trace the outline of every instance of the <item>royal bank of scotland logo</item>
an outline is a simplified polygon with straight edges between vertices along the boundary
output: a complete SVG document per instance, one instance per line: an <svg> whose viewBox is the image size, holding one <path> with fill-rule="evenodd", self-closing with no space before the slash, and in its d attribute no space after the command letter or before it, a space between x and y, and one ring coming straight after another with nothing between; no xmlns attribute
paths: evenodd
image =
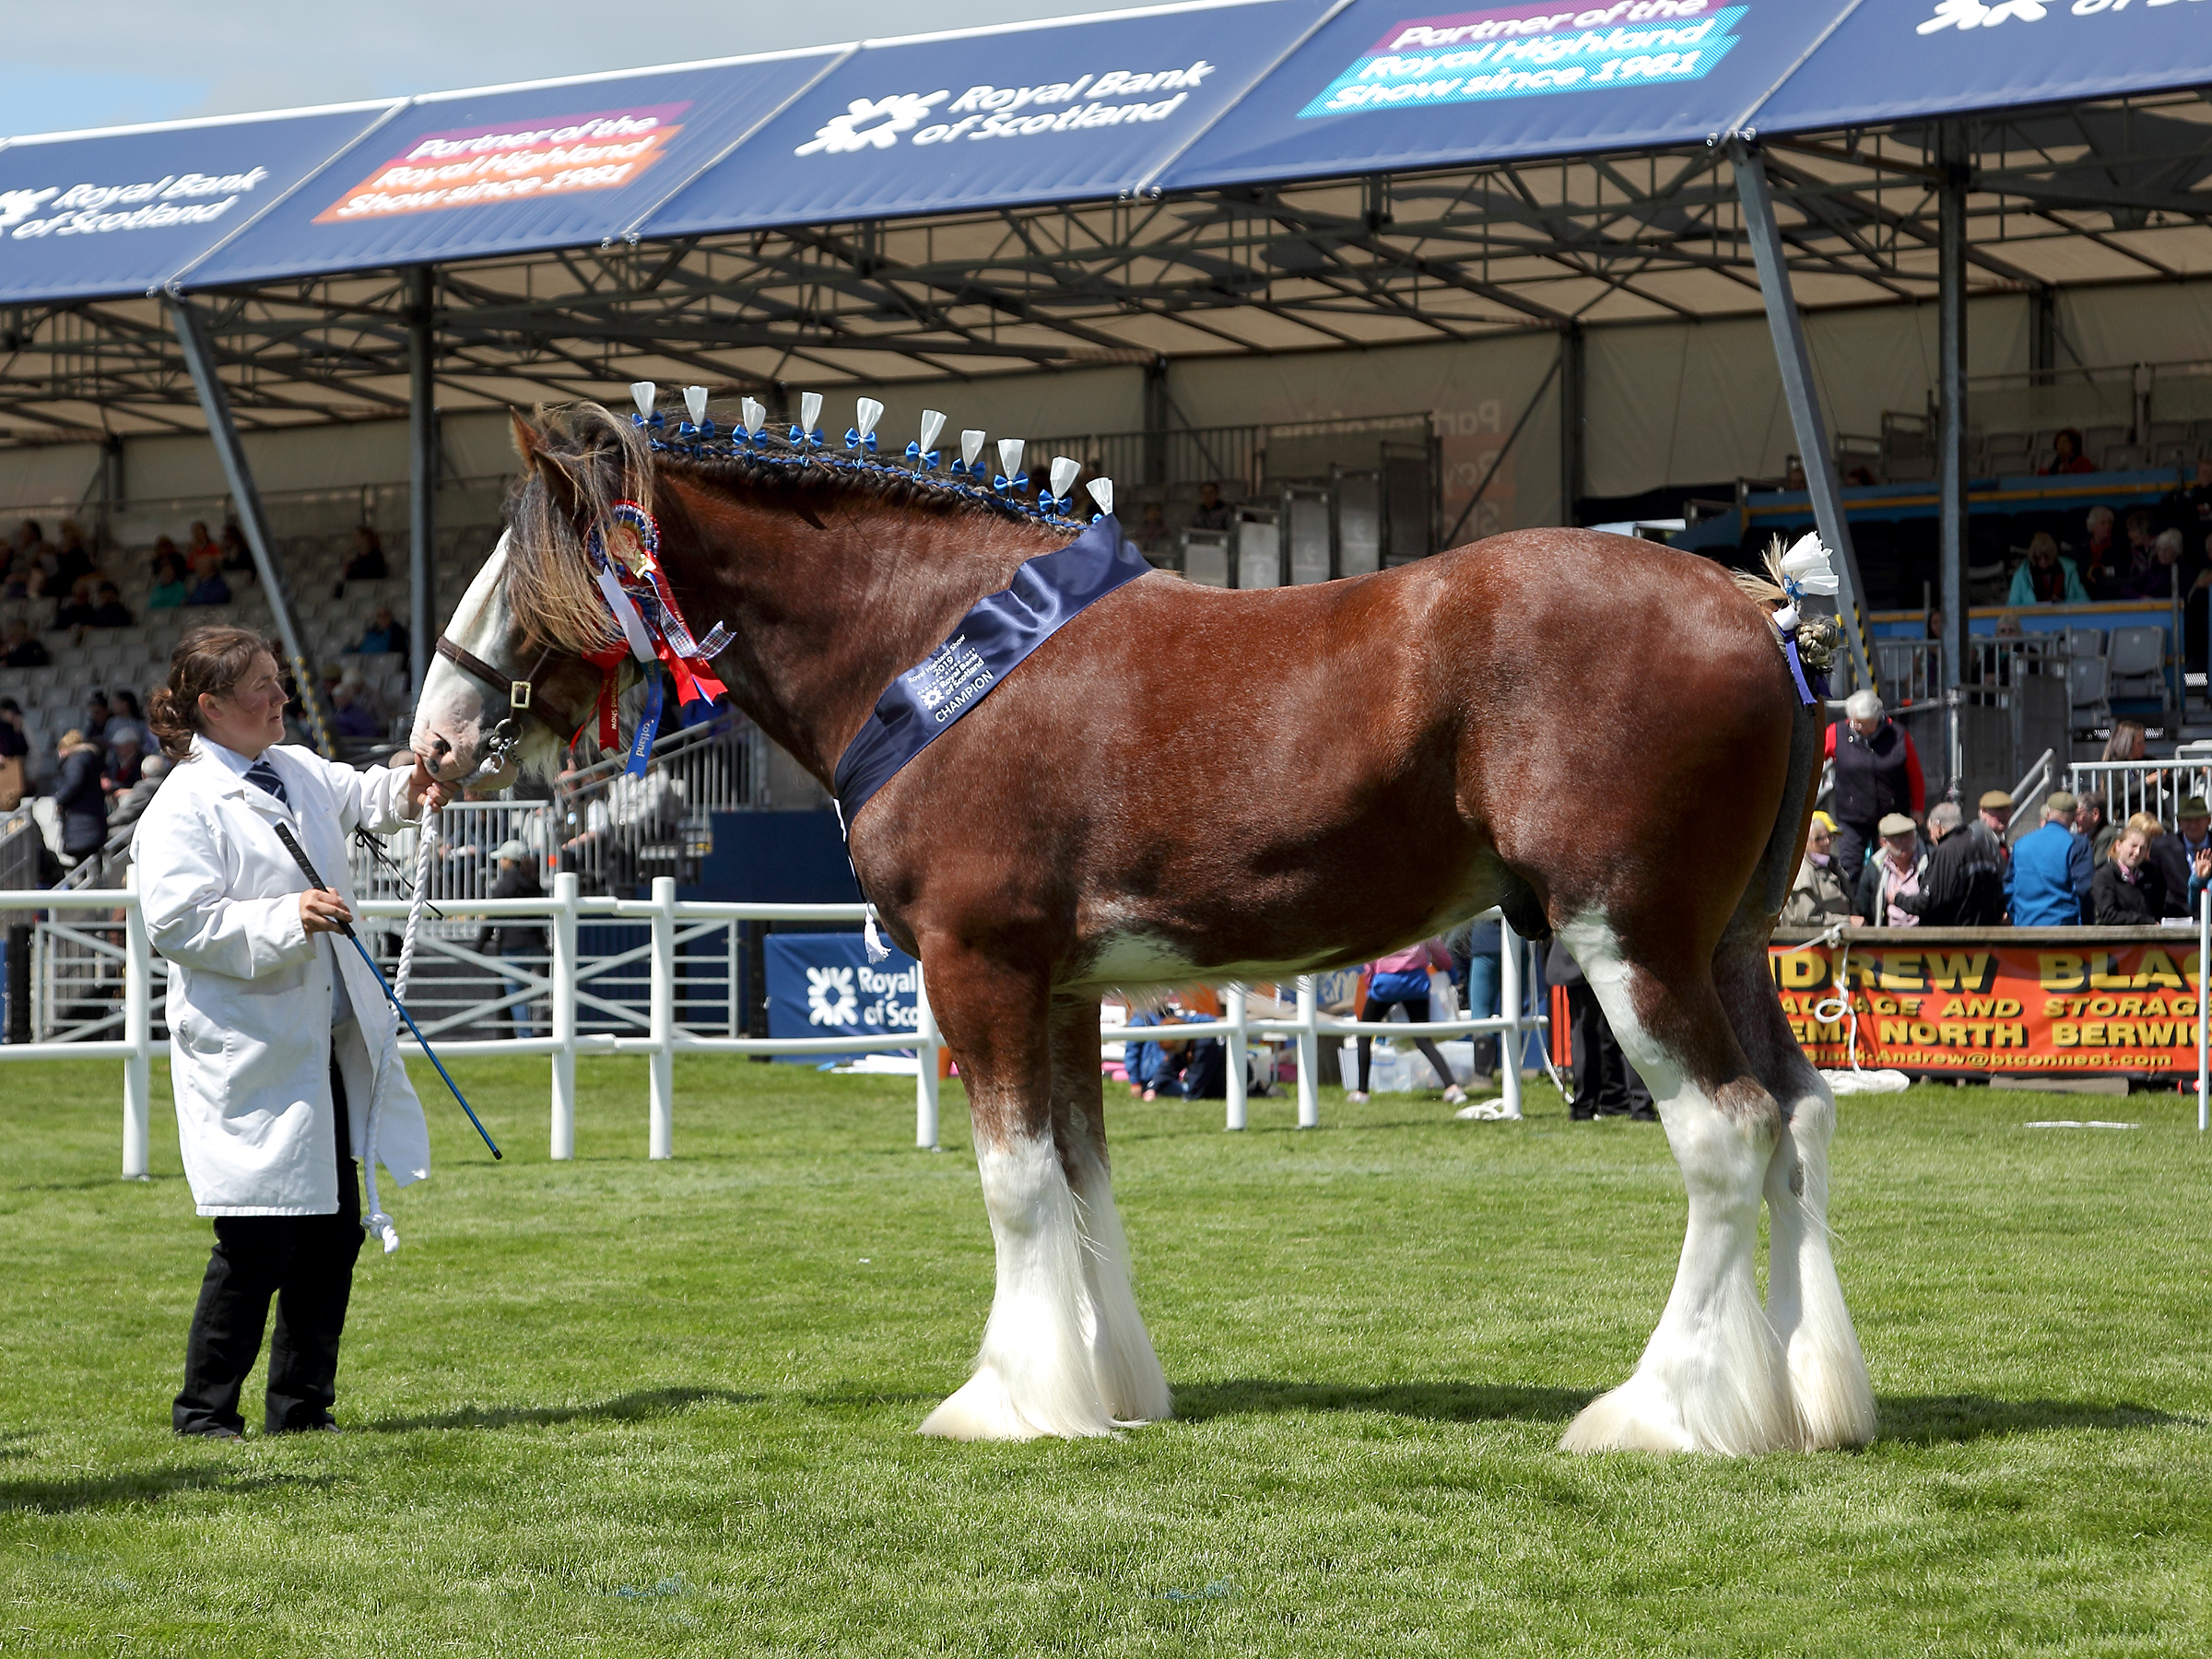
<svg viewBox="0 0 2212 1659"><path fill-rule="evenodd" d="M850 1026L858 1019L854 984L854 970L850 966L810 967L806 968L808 1016L809 1024L831 1026Z"/></svg>

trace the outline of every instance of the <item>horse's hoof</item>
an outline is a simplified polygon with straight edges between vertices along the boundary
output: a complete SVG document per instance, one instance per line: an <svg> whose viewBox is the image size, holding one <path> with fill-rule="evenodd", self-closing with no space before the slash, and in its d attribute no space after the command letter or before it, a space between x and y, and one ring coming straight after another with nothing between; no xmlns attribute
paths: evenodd
<svg viewBox="0 0 2212 1659"><path fill-rule="evenodd" d="M959 1390L933 1411L917 1430L923 1434L964 1441L1025 1441L1050 1436L1064 1438L1105 1437L1115 1434L1117 1427L1093 1401L1088 1406L1067 1401L1057 1410L1024 1409L1017 1404L996 1370L986 1363Z"/></svg>
<svg viewBox="0 0 2212 1659"><path fill-rule="evenodd" d="M1751 1411L1739 1400L1731 1410L1693 1414L1712 1420L1697 1423L1667 1385L1641 1369L1622 1384L1590 1403L1574 1419L1559 1442L1562 1451L1583 1453L1623 1450L1740 1456L1802 1448L1806 1442L1801 1420L1786 1400L1777 1398L1763 1411Z"/></svg>

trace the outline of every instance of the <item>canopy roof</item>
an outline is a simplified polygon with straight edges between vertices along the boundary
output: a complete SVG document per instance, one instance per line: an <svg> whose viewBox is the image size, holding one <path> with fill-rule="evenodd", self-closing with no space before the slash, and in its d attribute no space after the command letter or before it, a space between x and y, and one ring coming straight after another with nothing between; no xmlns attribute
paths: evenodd
<svg viewBox="0 0 2212 1659"><path fill-rule="evenodd" d="M0 146L0 414L22 435L199 429L159 296L193 294L205 305L239 418L266 426L405 408L408 267L433 265L439 402L450 407L599 393L628 379L880 381L1171 356L1468 337L1503 329L1750 312L1760 302L1720 137L1753 135L1766 152L1801 302L1830 306L1928 296L1936 280L1936 119L1962 117L1975 291L2212 271L2212 29L2198 5L2051 0L1629 0L1430 13L1416 0L1209 0L1203 4L311 111L17 140Z"/></svg>

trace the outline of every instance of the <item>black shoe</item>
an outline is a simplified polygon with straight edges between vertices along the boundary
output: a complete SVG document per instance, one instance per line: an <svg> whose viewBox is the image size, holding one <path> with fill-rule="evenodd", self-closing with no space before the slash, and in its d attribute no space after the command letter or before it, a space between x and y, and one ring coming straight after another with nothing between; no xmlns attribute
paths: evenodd
<svg viewBox="0 0 2212 1659"><path fill-rule="evenodd" d="M218 1425L206 1428L191 1430L180 1430L176 1431L182 1438L201 1438L217 1441L241 1441L243 1437L240 1430L222 1425Z"/></svg>
<svg viewBox="0 0 2212 1659"><path fill-rule="evenodd" d="M1626 1114L1629 1121L1640 1123L1657 1123L1661 1121L1656 1110L1652 1108L1644 1108L1630 1112Z"/></svg>
<svg viewBox="0 0 2212 1659"><path fill-rule="evenodd" d="M326 1418L321 1421L270 1428L264 1431L270 1435L278 1435L325 1432L342 1432L341 1427L333 1420Z"/></svg>
<svg viewBox="0 0 2212 1659"><path fill-rule="evenodd" d="M1593 1111L1570 1110L1569 1117L1571 1122L1594 1122L1598 1114Z"/></svg>

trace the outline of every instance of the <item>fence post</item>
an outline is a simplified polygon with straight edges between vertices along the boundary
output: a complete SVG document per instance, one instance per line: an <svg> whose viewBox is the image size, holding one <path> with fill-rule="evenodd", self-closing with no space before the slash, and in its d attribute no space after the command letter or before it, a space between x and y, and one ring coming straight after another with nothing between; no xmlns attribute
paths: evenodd
<svg viewBox="0 0 2212 1659"><path fill-rule="evenodd" d="M650 1006L650 1096L649 1159L665 1160L673 1157L673 1078L675 976L675 878L664 877L653 878L651 890L653 907Z"/></svg>
<svg viewBox="0 0 2212 1659"><path fill-rule="evenodd" d="M924 973L918 959L916 964L917 1044L916 1143L918 1149L937 1151L939 1140L939 1055L942 1041L929 1000Z"/></svg>
<svg viewBox="0 0 2212 1659"><path fill-rule="evenodd" d="M554 901L558 908L554 920L551 972L551 1036L559 1047L551 1057L550 1157L557 1161L574 1158L577 1000L579 875L564 871L554 877Z"/></svg>
<svg viewBox="0 0 2212 1659"><path fill-rule="evenodd" d="M1318 1048L1316 981L1313 974L1300 975L1297 980L1298 1059L1297 1077L1299 1129L1318 1127Z"/></svg>
<svg viewBox="0 0 2212 1659"><path fill-rule="evenodd" d="M135 861L127 871L125 916L124 1039L133 1048L124 1064L123 1179L150 1180L148 1156L150 1120L150 1003L151 951L139 894L139 870Z"/></svg>
<svg viewBox="0 0 2212 1659"><path fill-rule="evenodd" d="M1522 1023L1524 998L1522 966L1523 941L1501 914L1500 922L1500 1012L1512 1022L1500 1038L1500 1074L1502 1101L1507 1118L1519 1118L1522 1114L1522 1073L1524 1037Z"/></svg>
<svg viewBox="0 0 2212 1659"><path fill-rule="evenodd" d="M1226 1112L1225 1130L1241 1131L1247 1127L1246 1024L1248 1014L1247 989L1240 983L1228 988L1224 1017L1227 1031L1228 1063L1225 1073Z"/></svg>

